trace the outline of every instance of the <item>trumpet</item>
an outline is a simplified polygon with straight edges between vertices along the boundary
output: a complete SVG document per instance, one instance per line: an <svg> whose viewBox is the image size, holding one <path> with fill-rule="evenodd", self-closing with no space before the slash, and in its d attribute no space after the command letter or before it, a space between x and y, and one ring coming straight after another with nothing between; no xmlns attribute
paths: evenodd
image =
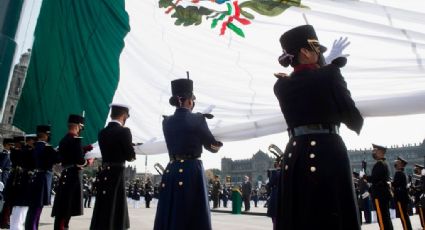
<svg viewBox="0 0 425 230"><path fill-rule="evenodd" d="M155 170L162 176L165 170L163 166L159 163L155 163L154 166Z"/></svg>

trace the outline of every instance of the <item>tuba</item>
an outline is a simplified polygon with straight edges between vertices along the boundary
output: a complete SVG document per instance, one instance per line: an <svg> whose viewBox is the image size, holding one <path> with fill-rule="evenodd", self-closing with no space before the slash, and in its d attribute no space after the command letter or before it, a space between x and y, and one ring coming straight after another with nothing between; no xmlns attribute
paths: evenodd
<svg viewBox="0 0 425 230"><path fill-rule="evenodd" d="M162 176L165 170L163 166L159 163L155 163L154 166L155 170Z"/></svg>

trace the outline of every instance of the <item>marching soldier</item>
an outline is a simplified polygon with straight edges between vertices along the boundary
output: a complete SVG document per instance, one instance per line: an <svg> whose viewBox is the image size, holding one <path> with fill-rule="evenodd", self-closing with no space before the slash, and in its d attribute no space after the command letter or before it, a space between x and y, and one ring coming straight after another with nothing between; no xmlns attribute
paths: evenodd
<svg viewBox="0 0 425 230"><path fill-rule="evenodd" d="M199 113L191 113L195 104L195 97L193 94L193 81L189 79L178 79L171 82L172 96L169 101L171 105L177 107L174 114L164 118L163 123L163 131L169 154L170 160L162 177L158 204L154 226L154 230L166 230L170 229L179 230L207 230L211 229L210 210L208 200L205 177L202 161L200 159L202 152L202 145L210 152L216 153L223 144L215 139L211 133L206 122L204 115Z"/></svg>
<svg viewBox="0 0 425 230"><path fill-rule="evenodd" d="M62 166L62 171L56 191L51 217L55 217L54 228L56 230L68 229L71 216L76 216L83 215L83 192L82 169L87 163L86 159L84 157L85 152L91 150L91 145L83 148L81 142L82 138L80 135L84 127L84 117L79 115L71 114L68 119L68 132L61 140L59 144L59 155Z"/></svg>
<svg viewBox="0 0 425 230"><path fill-rule="evenodd" d="M279 63L285 67L291 66L295 69L289 76L285 74L275 74L278 79L274 86L274 92L279 102L281 110L288 126L289 141L284 152L278 195L277 229L333 229L356 230L360 229L360 219L358 213L357 201L354 192L351 169L345 144L339 134L339 127L342 122L350 129L359 134L363 124L363 119L352 98L340 70L347 60L341 56L323 67L321 59L327 48L320 44L314 29L311 25L302 25L294 28L284 33L279 39L284 53L279 57Z"/></svg>
<svg viewBox="0 0 425 230"><path fill-rule="evenodd" d="M362 208L361 209L363 212L364 217L367 224L371 223L371 205L369 189L370 187L367 180L367 176L365 175L363 171L361 171L359 175L360 177L358 181L359 197L359 204Z"/></svg>
<svg viewBox="0 0 425 230"><path fill-rule="evenodd" d="M134 161L136 158L132 142L132 137L130 129L124 126L127 120L130 116L129 111L129 107L125 105L115 104L111 104L111 120L106 127L99 132L98 141L102 156L102 168L99 172L96 180L96 198L90 228L92 230L121 230L130 228L126 196L124 174L125 161Z"/></svg>
<svg viewBox="0 0 425 230"><path fill-rule="evenodd" d="M392 187L394 191L394 200L396 207L397 213L397 217L399 217L401 221L404 230L411 230L412 228L408 212L408 207L409 199L407 187L407 178L405 172L404 174L404 169L408 162L402 158L398 157L394 165L396 171L394 177L392 184Z"/></svg>
<svg viewBox="0 0 425 230"><path fill-rule="evenodd" d="M385 159L386 148L378 145L372 144L373 148L372 154L373 158L377 161L373 167L371 176L368 178L371 183L371 193L378 220L379 225L381 230L392 230L393 226L391 221L389 209L389 205L392 198L389 183L390 179L389 174L389 169Z"/></svg>
<svg viewBox="0 0 425 230"><path fill-rule="evenodd" d="M34 168L34 172L28 186L31 188L31 192L29 196L29 207L26 218L25 225L25 230L37 230L38 228L40 217L43 207L51 204L52 178L53 177L52 168L54 164L58 163L59 159L57 153L52 146L48 143L50 139L50 125L39 125L37 128L37 141L35 145L33 153Z"/></svg>

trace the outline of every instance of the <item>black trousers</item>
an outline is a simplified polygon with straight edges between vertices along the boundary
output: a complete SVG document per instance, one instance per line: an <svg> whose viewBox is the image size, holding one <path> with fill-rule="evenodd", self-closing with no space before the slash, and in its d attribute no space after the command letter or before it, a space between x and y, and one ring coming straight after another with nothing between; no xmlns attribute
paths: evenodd
<svg viewBox="0 0 425 230"><path fill-rule="evenodd" d="M373 200L379 225L380 229L391 230L393 230L393 226L391 221L389 209L389 200L386 199L374 198L374 200Z"/></svg>
<svg viewBox="0 0 425 230"><path fill-rule="evenodd" d="M92 196L91 195L89 196L84 197L84 207L87 208L87 207L90 208L91 206L91 202Z"/></svg>
<svg viewBox="0 0 425 230"><path fill-rule="evenodd" d="M248 196L243 196L243 200L245 209L245 211L249 211L250 209L250 198L252 197Z"/></svg>
<svg viewBox="0 0 425 230"><path fill-rule="evenodd" d="M412 228L409 215L408 212L408 204L405 202L397 201L396 204L396 209L399 215L400 221L401 219L402 225L404 230L412 230Z"/></svg>

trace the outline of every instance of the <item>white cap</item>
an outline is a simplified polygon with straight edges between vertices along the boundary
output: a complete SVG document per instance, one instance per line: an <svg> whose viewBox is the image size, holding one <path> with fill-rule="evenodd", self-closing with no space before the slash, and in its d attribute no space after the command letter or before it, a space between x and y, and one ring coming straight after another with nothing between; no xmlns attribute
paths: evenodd
<svg viewBox="0 0 425 230"><path fill-rule="evenodd" d="M111 103L109 106L110 108L115 107L121 107L126 108L130 110L131 108L131 107L125 104L121 103Z"/></svg>

